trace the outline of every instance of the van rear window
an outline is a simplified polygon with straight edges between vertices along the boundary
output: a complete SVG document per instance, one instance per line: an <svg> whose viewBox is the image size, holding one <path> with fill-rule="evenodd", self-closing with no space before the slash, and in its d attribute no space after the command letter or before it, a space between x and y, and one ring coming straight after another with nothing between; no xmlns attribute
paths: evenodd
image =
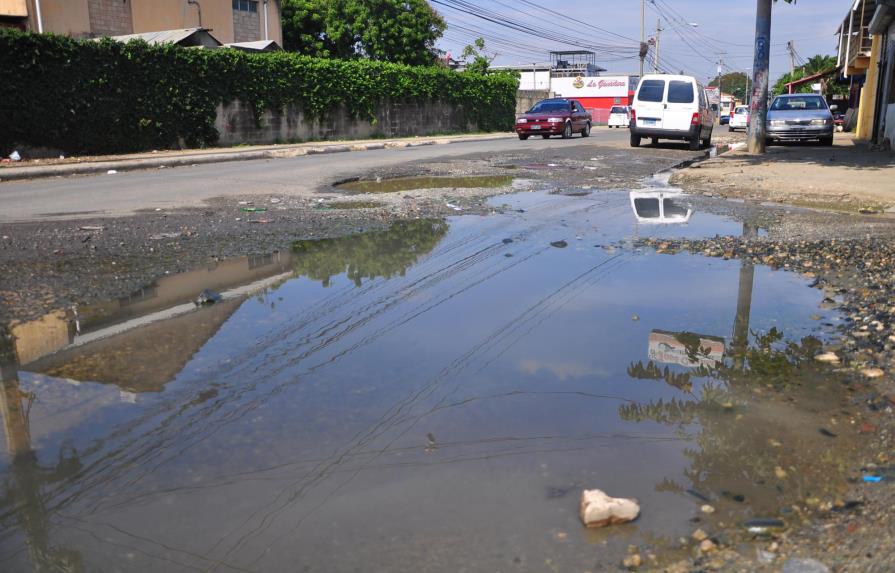
<svg viewBox="0 0 895 573"><path fill-rule="evenodd" d="M669 84L668 97L668 103L693 103L695 98L693 86L692 82L682 81L676 81L672 80Z"/></svg>
<svg viewBox="0 0 895 573"><path fill-rule="evenodd" d="M661 102L663 98L665 86L665 80L644 80L641 85L637 96L638 100L648 102Z"/></svg>
<svg viewBox="0 0 895 573"><path fill-rule="evenodd" d="M610 113L613 114L625 114L626 112L626 108L618 106L616 106L611 108Z"/></svg>

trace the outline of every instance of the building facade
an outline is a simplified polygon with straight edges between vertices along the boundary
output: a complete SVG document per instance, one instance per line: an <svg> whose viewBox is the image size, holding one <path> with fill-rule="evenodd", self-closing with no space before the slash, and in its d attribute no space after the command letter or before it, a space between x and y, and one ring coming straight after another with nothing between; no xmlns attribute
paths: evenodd
<svg viewBox="0 0 895 573"><path fill-rule="evenodd" d="M0 0L0 24L38 32L49 32L81 38L124 35L189 28L205 28L211 30L215 38L225 43L271 40L282 46L281 12L279 0Z"/></svg>

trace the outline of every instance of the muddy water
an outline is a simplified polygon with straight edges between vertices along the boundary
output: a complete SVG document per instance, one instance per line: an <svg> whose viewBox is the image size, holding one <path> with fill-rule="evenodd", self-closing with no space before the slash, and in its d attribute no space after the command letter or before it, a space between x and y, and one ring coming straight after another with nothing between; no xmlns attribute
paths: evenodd
<svg viewBox="0 0 895 573"><path fill-rule="evenodd" d="M2 409L7 448L0 456L0 559L4 570L251 571L580 571L616 565L630 543L660 548L696 528L692 520L706 500L719 510L703 521L734 523L753 517L796 518L786 509L798 500L834 498L845 486L848 392L810 359L838 317L817 307L823 296L802 277L742 263L689 255L664 255L636 249L636 237L753 233L751 226L690 210L685 199L673 196L669 217L690 213L686 224L661 225L633 209L642 195L602 193L579 197L527 193L500 197L504 215L400 223L387 231L325 241L302 242L262 259L233 261L225 274L213 268L154 284L143 294L96 309L69 309L14 328L21 365L17 369L4 355ZM583 530L576 514L582 487L640 499L643 514L636 523L596 531ZM225 294L222 303L195 310L183 306L206 281Z"/></svg>

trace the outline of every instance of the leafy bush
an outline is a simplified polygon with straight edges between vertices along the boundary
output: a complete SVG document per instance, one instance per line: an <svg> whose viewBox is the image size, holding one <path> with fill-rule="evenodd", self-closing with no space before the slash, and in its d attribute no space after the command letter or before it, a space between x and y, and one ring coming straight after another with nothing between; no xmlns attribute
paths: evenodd
<svg viewBox="0 0 895 573"><path fill-rule="evenodd" d="M458 73L442 67L416 67L366 60L318 59L285 52L252 54L226 49L204 50L132 41L125 44L106 39L99 41L80 41L65 37L0 29L0 151L15 143L56 148L77 153L123 152L183 145L194 147L216 144L218 134L214 126L217 104L237 99L251 105L259 118L265 109L278 109L287 104L298 104L311 116L322 116L341 105L354 117L373 121L377 107L385 101L439 100L458 106L481 131L512 130L517 81L512 75Z"/></svg>

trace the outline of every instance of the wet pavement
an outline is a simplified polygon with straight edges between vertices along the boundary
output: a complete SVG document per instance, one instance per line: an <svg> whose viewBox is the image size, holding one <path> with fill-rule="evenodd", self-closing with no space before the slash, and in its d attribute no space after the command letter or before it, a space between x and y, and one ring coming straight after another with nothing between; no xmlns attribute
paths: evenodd
<svg viewBox="0 0 895 573"><path fill-rule="evenodd" d="M812 359L839 332L844 320L809 277L751 261L664 249L661 240L764 235L763 223L702 211L692 199L667 190L659 178L632 192L585 189L571 195L536 189L494 197L478 215L400 220L389 227L337 238L298 241L260 256L226 260L158 280L127 297L64 308L11 326L18 368L5 347L2 409L7 449L0 454L0 561L6 570L179 570L570 571L616 569L632 544L649 553L674 552L696 526L717 531L717 542L737 543L749 519L780 519L787 528L802 521L792 507L844 497L859 463L855 432L846 430L856 413L852 384L841 371ZM585 531L578 518L579 491L593 488L640 500L642 516L633 524ZM191 301L206 287L223 293L222 302L197 308Z"/></svg>

